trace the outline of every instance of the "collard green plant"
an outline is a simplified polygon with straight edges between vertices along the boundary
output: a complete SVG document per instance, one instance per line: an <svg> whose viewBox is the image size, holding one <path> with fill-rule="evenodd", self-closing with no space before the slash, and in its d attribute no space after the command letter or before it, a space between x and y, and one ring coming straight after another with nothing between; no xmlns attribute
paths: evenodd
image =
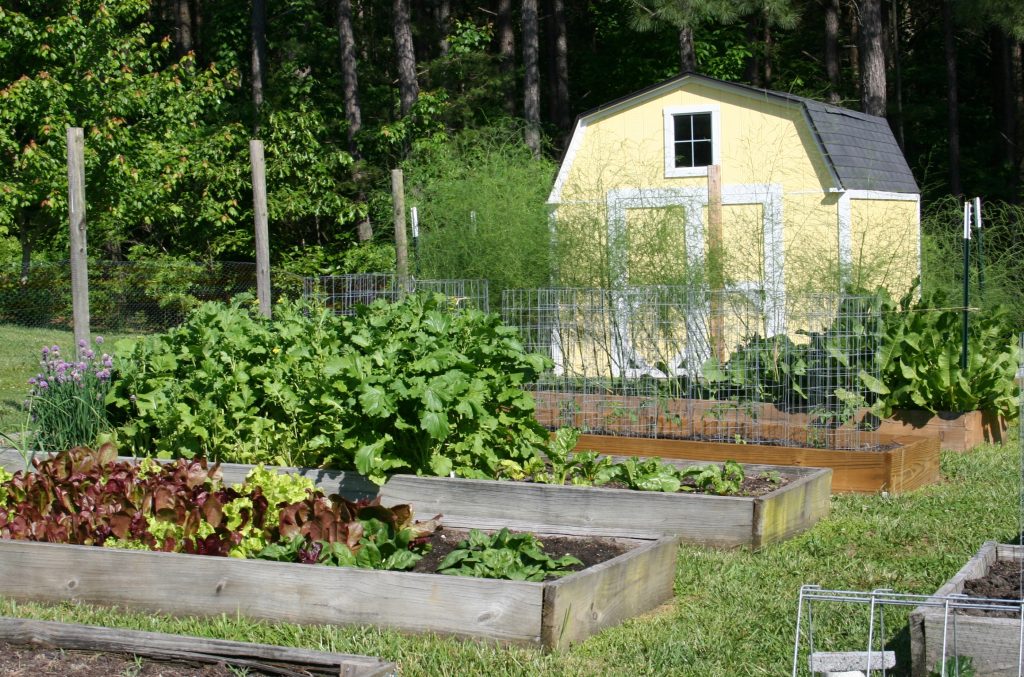
<svg viewBox="0 0 1024 677"><path fill-rule="evenodd" d="M681 479L688 480L693 483L693 489L701 492L719 495L730 495L740 493L745 477L743 466L734 461L728 460L722 466L712 463L701 466L691 466L683 470L680 474Z"/></svg>
<svg viewBox="0 0 1024 677"><path fill-rule="evenodd" d="M471 530L468 539L460 542L442 561L437 568L438 573L453 575L527 581L542 581L548 578L563 576L571 572L573 566L582 566L582 561L570 555L554 558L544 551L542 543L533 535L528 533L511 533L506 527L490 536L476 529Z"/></svg>
<svg viewBox="0 0 1024 677"><path fill-rule="evenodd" d="M673 493L681 490L682 484L679 472L675 467L656 458L641 459L636 457L632 457L623 461L619 466L618 478L632 489Z"/></svg>

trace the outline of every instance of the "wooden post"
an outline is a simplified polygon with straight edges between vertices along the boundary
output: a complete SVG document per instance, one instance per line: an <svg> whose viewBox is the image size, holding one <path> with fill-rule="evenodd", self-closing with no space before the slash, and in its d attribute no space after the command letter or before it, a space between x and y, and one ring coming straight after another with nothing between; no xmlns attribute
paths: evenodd
<svg viewBox="0 0 1024 677"><path fill-rule="evenodd" d="M255 230L257 293L260 312L267 318L271 318L271 297L267 202L264 153L263 144L261 140L250 140L250 151L252 171L253 203Z"/></svg>
<svg viewBox="0 0 1024 677"><path fill-rule="evenodd" d="M391 173L392 183L393 215L395 234L396 258L396 271L398 280L399 298L403 298L409 290L408 259L408 246L406 228L404 193L404 177L402 169L393 169Z"/></svg>
<svg viewBox="0 0 1024 677"><path fill-rule="evenodd" d="M80 355L90 342L90 321L87 256L85 181L84 154L84 136L82 127L67 127L67 157L71 279L73 326L76 350Z"/></svg>
<svg viewBox="0 0 1024 677"><path fill-rule="evenodd" d="M724 307L722 295L724 294L724 245L722 215L722 195L721 174L720 165L710 165L708 169L707 179L708 183L708 280L711 292L710 305L710 324L709 329L712 353L720 363L726 360L725 348Z"/></svg>

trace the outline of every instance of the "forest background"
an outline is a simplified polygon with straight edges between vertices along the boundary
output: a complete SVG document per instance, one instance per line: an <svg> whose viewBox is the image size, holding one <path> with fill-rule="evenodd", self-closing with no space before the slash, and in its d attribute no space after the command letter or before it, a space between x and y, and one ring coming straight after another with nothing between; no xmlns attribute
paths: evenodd
<svg viewBox="0 0 1024 677"><path fill-rule="evenodd" d="M886 116L922 188L927 259L953 284L960 225L956 196L982 196L989 206L991 279L1007 293L1024 288L1024 65L1024 3L1008 0L394 0L3 0L0 4L0 263L28 276L34 263L67 259L66 126L85 128L90 255L102 260L253 260L249 138L265 141L272 259L275 269L312 274L392 270L394 262L389 169L404 167L409 204L419 206L425 246L419 263L423 277L491 277L493 287L547 286L551 260L546 197L576 114L685 71L802 95Z"/></svg>

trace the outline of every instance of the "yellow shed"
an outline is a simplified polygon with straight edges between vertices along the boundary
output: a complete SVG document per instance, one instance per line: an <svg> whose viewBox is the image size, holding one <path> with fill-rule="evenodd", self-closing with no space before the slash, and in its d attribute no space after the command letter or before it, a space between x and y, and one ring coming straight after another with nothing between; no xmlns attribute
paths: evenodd
<svg viewBox="0 0 1024 677"><path fill-rule="evenodd" d="M579 116L549 199L561 286L616 287L689 283L706 268L708 245L709 166L718 165L721 179L722 265L726 290L759 292L769 303L784 304L786 294L835 290L847 283L870 288L882 283L897 295L906 289L920 267L920 191L886 119L800 97L688 73L642 90Z"/></svg>

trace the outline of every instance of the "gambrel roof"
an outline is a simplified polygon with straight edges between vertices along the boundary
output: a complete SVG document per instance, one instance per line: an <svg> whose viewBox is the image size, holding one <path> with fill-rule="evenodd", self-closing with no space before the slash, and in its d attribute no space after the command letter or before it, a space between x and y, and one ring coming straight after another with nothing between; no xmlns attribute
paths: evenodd
<svg viewBox="0 0 1024 677"><path fill-rule="evenodd" d="M916 194L921 192L886 119L783 92L768 90L691 73L675 77L630 94L586 112L578 116L574 138L588 121L608 116L635 103L662 95L691 82L708 85L745 95L790 103L800 106L829 168L837 190L866 190ZM551 201L556 201L566 164L564 160ZM570 141L567 158L574 146Z"/></svg>

